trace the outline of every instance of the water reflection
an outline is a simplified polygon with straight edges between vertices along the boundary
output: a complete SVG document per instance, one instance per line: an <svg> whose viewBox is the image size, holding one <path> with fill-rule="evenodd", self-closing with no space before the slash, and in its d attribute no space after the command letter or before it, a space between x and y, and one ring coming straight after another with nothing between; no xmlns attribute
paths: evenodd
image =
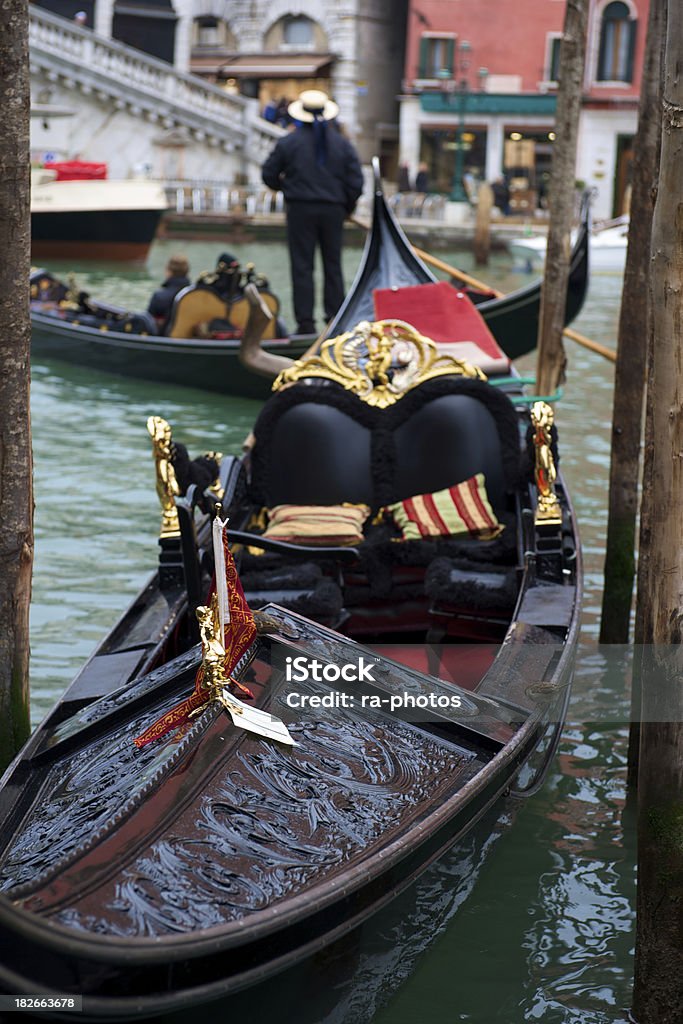
<svg viewBox="0 0 683 1024"><path fill-rule="evenodd" d="M544 790L519 808L514 827L472 853L477 883L465 901L453 854L443 859L406 899L413 901L414 912L393 908L383 918L378 937L367 933L348 988L340 981L317 1018L330 1024L442 1024L446 1021L512 1024L541 1020L550 1024L615 1024L624 1020L629 1001L634 897L632 827L623 787L626 740L628 666L608 664L596 647L583 653L566 731ZM163 414L194 455L211 448L237 453L257 411L258 403L107 375L45 360L33 365L33 421L36 471L36 554L32 619L33 720L41 718L96 644L117 618L153 569L159 513L145 422L149 414ZM598 356L568 342L568 381L557 413L563 466L581 527L585 564L584 640L596 645L601 598L613 367ZM214 266L217 254L227 248L243 261L253 260L283 299L284 315L291 322L288 261L283 243L165 242L155 244L147 268L123 271L91 266L76 267L79 284L98 298L143 309L171 251L186 250L195 274ZM586 308L575 327L605 345L615 344L620 278L602 275L593 279ZM509 291L529 279L513 272L508 254L495 253L486 276L497 287ZM347 247L344 254L347 283L353 277L361 252ZM471 255L445 252L442 257L472 270ZM519 362L521 372L534 372L533 356ZM305 1002L309 990L306 985L294 989ZM75 268L50 264L61 272Z"/></svg>

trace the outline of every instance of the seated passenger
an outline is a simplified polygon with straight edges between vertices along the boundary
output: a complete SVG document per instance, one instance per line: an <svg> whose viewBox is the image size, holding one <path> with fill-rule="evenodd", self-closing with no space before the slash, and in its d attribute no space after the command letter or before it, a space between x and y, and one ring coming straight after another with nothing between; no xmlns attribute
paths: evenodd
<svg viewBox="0 0 683 1024"><path fill-rule="evenodd" d="M188 276L190 267L187 258L182 255L175 255L170 257L166 266L166 278L159 288L152 295L147 311L154 317L161 332L168 320L175 297L183 289L189 286L191 282Z"/></svg>

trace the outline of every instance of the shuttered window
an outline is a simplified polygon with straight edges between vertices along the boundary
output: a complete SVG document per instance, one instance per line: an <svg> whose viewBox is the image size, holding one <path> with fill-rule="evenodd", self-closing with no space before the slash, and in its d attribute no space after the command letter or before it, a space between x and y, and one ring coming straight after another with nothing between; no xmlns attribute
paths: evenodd
<svg viewBox="0 0 683 1024"><path fill-rule="evenodd" d="M420 41L420 52L419 77L425 79L443 78L453 74L454 52L454 38L423 35Z"/></svg>
<svg viewBox="0 0 683 1024"><path fill-rule="evenodd" d="M634 55L637 20L631 19L629 7L624 2L613 2L606 6L602 18L597 81L631 82L633 78Z"/></svg>

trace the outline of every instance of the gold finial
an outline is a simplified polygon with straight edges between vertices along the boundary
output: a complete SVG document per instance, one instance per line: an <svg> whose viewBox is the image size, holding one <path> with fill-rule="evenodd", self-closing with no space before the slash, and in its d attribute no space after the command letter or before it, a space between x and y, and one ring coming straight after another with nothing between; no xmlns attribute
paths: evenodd
<svg viewBox="0 0 683 1024"><path fill-rule="evenodd" d="M214 592L209 606L199 606L196 610L202 648L204 676L204 686L209 690L212 697L218 700L218 694L226 683L225 664L226 652L221 639L221 630L218 612L217 596Z"/></svg>
<svg viewBox="0 0 683 1024"><path fill-rule="evenodd" d="M172 435L171 428L167 421L158 416L150 416L147 421L147 429L152 439L153 453L156 470L156 489L162 509L162 520L160 538L175 537L180 536L180 530L177 509L175 505L175 497L180 495L180 490L171 458L171 449Z"/></svg>
<svg viewBox="0 0 683 1024"><path fill-rule="evenodd" d="M554 486L557 473L551 449L551 431L554 420L554 411L548 403L540 401L531 406L531 419L534 432L533 439L535 454L535 472L538 500L535 516L536 525L560 526L562 522L562 514Z"/></svg>
<svg viewBox="0 0 683 1024"><path fill-rule="evenodd" d="M318 353L301 359L280 373L273 385L274 392L301 379L316 377L331 380L352 392L369 405L383 409L393 405L409 391L428 380L445 375L459 375L487 380L479 368L449 355L440 354L436 344L405 322L391 319L374 322L362 321L351 331L324 342Z"/></svg>

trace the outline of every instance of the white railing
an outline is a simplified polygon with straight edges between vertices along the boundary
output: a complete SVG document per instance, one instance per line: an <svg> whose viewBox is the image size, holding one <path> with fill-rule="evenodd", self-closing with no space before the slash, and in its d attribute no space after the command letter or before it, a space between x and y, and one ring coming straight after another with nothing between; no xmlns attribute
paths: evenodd
<svg viewBox="0 0 683 1024"><path fill-rule="evenodd" d="M233 186L227 183L188 181L174 181L165 183L169 205L178 213L207 214L221 214L240 213L250 216L266 214L279 214L284 212L284 200L282 195L260 187Z"/></svg>
<svg viewBox="0 0 683 1024"><path fill-rule="evenodd" d="M400 220L416 218L433 221L445 221L447 200L442 195L407 192L409 193L396 193L389 199L389 203L394 213Z"/></svg>
<svg viewBox="0 0 683 1024"><path fill-rule="evenodd" d="M251 158L258 160L270 150L283 131L260 118L256 102L228 92L195 76L176 71L173 66L125 45L105 38L31 4L29 32L30 53L32 70L39 70L51 77L56 76L103 97L113 97L126 104L132 111L168 126L181 125L191 130L195 138L200 136L230 148L248 148Z"/></svg>
<svg viewBox="0 0 683 1024"><path fill-rule="evenodd" d="M281 192L276 193L259 186L236 186L226 182L177 180L164 182L170 207L178 214L214 215L219 214L243 214L249 217L284 213L284 199ZM443 196L412 193L396 193L387 200L399 220L418 218L427 221L445 221L446 200ZM363 196L355 212L357 216L368 218L371 212L369 198Z"/></svg>

